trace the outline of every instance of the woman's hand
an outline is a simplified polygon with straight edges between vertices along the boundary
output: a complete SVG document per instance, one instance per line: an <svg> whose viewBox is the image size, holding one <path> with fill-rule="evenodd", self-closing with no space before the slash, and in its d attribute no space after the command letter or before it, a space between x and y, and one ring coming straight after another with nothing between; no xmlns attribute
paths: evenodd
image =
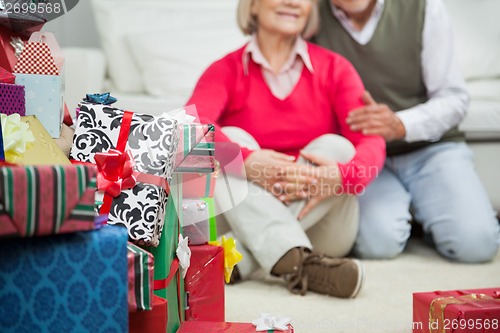
<svg viewBox="0 0 500 333"><path fill-rule="evenodd" d="M334 161L305 152L301 152L302 157L316 166L312 168L312 175L318 180L317 184L310 185L308 191L308 200L306 204L299 214L298 217L299 220L305 216L317 205L322 201L328 198L340 194L342 189L342 178L337 163Z"/></svg>
<svg viewBox="0 0 500 333"><path fill-rule="evenodd" d="M264 149L255 151L249 155L245 161L245 168L247 179L264 188L284 201L286 192L284 187L287 183L299 187L310 185L315 182L314 178L303 173L299 169L305 166L294 163L295 157L271 150Z"/></svg>
<svg viewBox="0 0 500 333"><path fill-rule="evenodd" d="M318 203L332 196L337 195L341 192L342 180L337 163L334 161L304 152L300 154L313 165L303 165L295 164L295 169L289 169L289 173L285 174L281 181L276 182L283 191L279 194L275 189L272 193L285 203L296 200L304 199L308 199L306 204L298 216L299 220L309 213Z"/></svg>

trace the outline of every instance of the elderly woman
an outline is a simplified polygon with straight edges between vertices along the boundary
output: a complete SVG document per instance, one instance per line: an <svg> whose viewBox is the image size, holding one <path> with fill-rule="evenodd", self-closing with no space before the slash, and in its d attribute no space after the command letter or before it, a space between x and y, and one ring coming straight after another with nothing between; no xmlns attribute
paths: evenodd
<svg viewBox="0 0 500 333"><path fill-rule="evenodd" d="M250 254L238 265L239 277L248 276L257 264L272 275L283 277L291 291L303 294L308 290L337 297L349 298L357 296L363 281L363 270L360 261L342 258L348 254L353 246L359 225L357 195L375 177L385 158L385 144L382 138L351 131L346 121L349 112L362 106L361 97L364 91L362 82L350 63L342 57L303 40L315 33L319 21L315 0L239 0L238 23L244 33L252 36L248 44L212 64L201 77L188 104L196 104L200 122L214 124L219 127L218 141L232 141L241 147L247 179L238 180L249 188L249 193L242 203L223 214L235 236ZM216 201L221 193L216 186Z"/></svg>

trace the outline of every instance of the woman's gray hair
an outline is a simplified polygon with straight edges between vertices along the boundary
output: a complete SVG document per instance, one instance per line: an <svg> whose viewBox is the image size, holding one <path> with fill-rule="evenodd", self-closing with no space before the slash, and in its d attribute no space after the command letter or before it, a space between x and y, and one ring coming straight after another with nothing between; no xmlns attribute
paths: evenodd
<svg viewBox="0 0 500 333"><path fill-rule="evenodd" d="M242 32L246 35L251 35L257 31L257 27L258 25L255 17L252 13L251 8L254 2L259 0L239 0L237 12L237 19L238 25ZM304 39L308 39L312 37L318 31L319 27L319 14L317 5L315 0L310 0L312 5L311 12L305 27L301 34Z"/></svg>

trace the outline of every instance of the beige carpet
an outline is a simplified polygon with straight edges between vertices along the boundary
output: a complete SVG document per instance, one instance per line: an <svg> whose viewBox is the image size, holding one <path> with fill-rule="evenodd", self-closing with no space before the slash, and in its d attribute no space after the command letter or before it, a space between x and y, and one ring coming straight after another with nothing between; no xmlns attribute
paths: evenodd
<svg viewBox="0 0 500 333"><path fill-rule="evenodd" d="M363 332L376 333L404 333L411 332L412 324L412 292L481 288L492 287L500 287L500 252L492 263L473 265L451 263L442 258L431 248L418 239L412 239L403 255L394 260L382 261L364 261L366 277L364 286L357 298L346 300L328 297L312 293L302 296L292 295L276 280L263 279L246 281L236 285L226 287L226 321L249 322L258 317L262 313L268 313L277 316L291 318L297 333L335 333L346 332L359 333Z"/></svg>

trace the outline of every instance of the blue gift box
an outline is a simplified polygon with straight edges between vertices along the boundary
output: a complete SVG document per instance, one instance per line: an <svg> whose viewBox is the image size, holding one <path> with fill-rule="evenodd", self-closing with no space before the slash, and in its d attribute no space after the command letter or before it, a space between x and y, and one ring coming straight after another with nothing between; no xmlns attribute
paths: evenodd
<svg viewBox="0 0 500 333"><path fill-rule="evenodd" d="M0 242L0 333L10 332L126 332L128 328L127 277L127 229L115 226L107 226L97 231L24 239L5 239Z"/></svg>
<svg viewBox="0 0 500 333"><path fill-rule="evenodd" d="M35 115L53 138L59 138L63 114L63 77L59 75L24 74L15 73L16 79L16 84L25 86L26 115Z"/></svg>

